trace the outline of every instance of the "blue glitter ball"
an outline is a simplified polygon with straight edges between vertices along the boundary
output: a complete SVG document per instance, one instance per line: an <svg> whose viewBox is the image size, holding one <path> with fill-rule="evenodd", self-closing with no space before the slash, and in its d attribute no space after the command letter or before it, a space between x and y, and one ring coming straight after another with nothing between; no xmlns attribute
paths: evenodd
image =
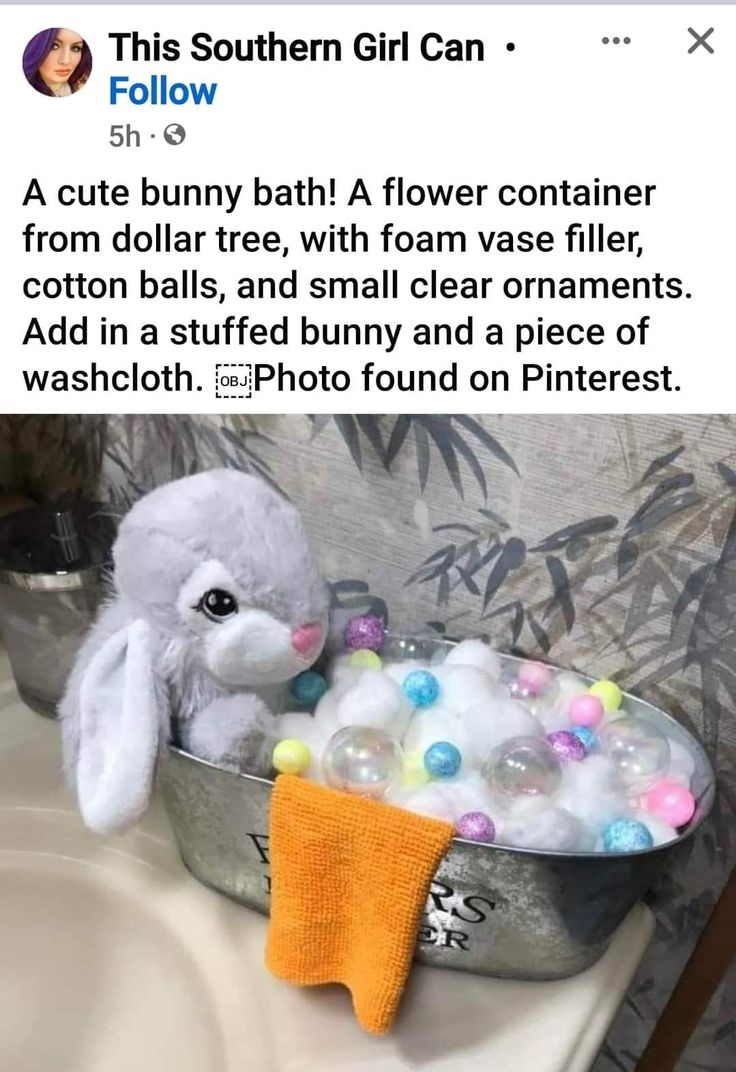
<svg viewBox="0 0 736 1072"><path fill-rule="evenodd" d="M317 672L312 670L308 670L299 674L291 681L290 688L291 695L298 703L306 705L315 705L325 693L328 687L325 678Z"/></svg>
<svg viewBox="0 0 736 1072"><path fill-rule="evenodd" d="M437 678L430 671L418 670L409 673L403 682L402 688L408 699L417 707L426 707L435 702L439 695L440 690Z"/></svg>
<svg viewBox="0 0 736 1072"><path fill-rule="evenodd" d="M458 748L450 742L440 741L431 745L424 753L424 767L432 778L451 778L459 771L462 761L462 755Z"/></svg>
<svg viewBox="0 0 736 1072"><path fill-rule="evenodd" d="M583 744L588 753L594 746L596 742L596 735L594 731L591 727L583 726L576 726L571 731Z"/></svg>
<svg viewBox="0 0 736 1072"><path fill-rule="evenodd" d="M651 848L653 844L653 838L648 828L644 823L631 819L617 819L608 824L604 829L602 836L604 849L608 852L629 852Z"/></svg>

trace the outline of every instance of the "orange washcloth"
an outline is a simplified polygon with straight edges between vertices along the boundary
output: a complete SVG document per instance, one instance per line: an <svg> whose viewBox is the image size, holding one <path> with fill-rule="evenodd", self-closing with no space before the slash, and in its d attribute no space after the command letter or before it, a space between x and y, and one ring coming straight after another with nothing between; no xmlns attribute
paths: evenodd
<svg viewBox="0 0 736 1072"><path fill-rule="evenodd" d="M266 948L266 964L274 976L301 986L337 982L349 987L358 1021L366 1031L382 1035L392 1026L411 965L419 923L433 875L450 845L454 830L450 823L421 816L383 803L326 788L292 775L279 775L271 797L270 814L271 913Z"/></svg>

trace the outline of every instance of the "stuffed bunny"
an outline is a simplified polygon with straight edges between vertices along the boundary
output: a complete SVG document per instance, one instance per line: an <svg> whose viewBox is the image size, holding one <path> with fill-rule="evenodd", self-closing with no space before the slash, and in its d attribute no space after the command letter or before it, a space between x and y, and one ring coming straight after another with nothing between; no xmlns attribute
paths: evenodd
<svg viewBox="0 0 736 1072"><path fill-rule="evenodd" d="M122 520L114 547L114 592L79 651L60 706L67 777L76 790L86 825L101 832L125 829L143 815L150 796L157 754L173 739L188 751L223 766L266 775L275 737L275 721L264 701L265 687L285 682L310 666L323 648L327 624L327 588L314 567L298 512L261 480L233 470L214 470L176 480L145 495Z"/></svg>

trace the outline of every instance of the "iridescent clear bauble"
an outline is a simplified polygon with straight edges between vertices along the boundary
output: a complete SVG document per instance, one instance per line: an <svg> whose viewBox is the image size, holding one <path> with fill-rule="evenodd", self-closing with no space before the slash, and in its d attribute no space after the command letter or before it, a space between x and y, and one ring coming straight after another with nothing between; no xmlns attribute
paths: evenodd
<svg viewBox="0 0 736 1072"><path fill-rule="evenodd" d="M542 722L546 726L549 718L557 712L560 695L560 691L556 681L553 676L541 693L529 688L524 683L517 680L509 682L508 686L511 697L524 705L528 711Z"/></svg>
<svg viewBox="0 0 736 1072"><path fill-rule="evenodd" d="M620 783L628 791L643 792L650 788L667 773L670 760L670 750L668 740L658 728L642 719L624 716L598 728L598 743L600 752L610 758L614 763Z"/></svg>
<svg viewBox="0 0 736 1072"><path fill-rule="evenodd" d="M380 799L399 781L403 765L403 755L401 747L395 739L380 729L356 725L345 727L334 734L328 742L322 757L322 769L325 780L330 787L357 795Z"/></svg>
<svg viewBox="0 0 736 1072"><path fill-rule="evenodd" d="M506 797L550 795L558 788L562 776L561 765L553 749L545 739L531 736L521 736L508 739L495 748L481 770L493 793Z"/></svg>

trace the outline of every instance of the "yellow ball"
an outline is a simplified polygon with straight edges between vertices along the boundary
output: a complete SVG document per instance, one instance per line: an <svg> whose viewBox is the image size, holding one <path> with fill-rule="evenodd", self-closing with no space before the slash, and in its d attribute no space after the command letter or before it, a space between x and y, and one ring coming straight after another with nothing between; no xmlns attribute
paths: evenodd
<svg viewBox="0 0 736 1072"><path fill-rule="evenodd" d="M621 689L613 681L607 680L601 680L596 682L589 688L588 692L598 698L601 702L605 712L609 713L616 710L620 707L623 698Z"/></svg>
<svg viewBox="0 0 736 1072"><path fill-rule="evenodd" d="M296 739L283 739L276 745L273 752L272 761L274 768L281 773L296 774L302 774L308 767L311 760L311 754L309 748L303 741Z"/></svg>
<svg viewBox="0 0 736 1072"><path fill-rule="evenodd" d="M401 779L401 785L405 788L415 789L427 784L432 780L424 765L424 755L423 751L416 751L405 755Z"/></svg>
<svg viewBox="0 0 736 1072"><path fill-rule="evenodd" d="M358 649L351 654L350 659L350 665L357 668L366 669L380 670L382 665L381 657L375 652L369 649Z"/></svg>

